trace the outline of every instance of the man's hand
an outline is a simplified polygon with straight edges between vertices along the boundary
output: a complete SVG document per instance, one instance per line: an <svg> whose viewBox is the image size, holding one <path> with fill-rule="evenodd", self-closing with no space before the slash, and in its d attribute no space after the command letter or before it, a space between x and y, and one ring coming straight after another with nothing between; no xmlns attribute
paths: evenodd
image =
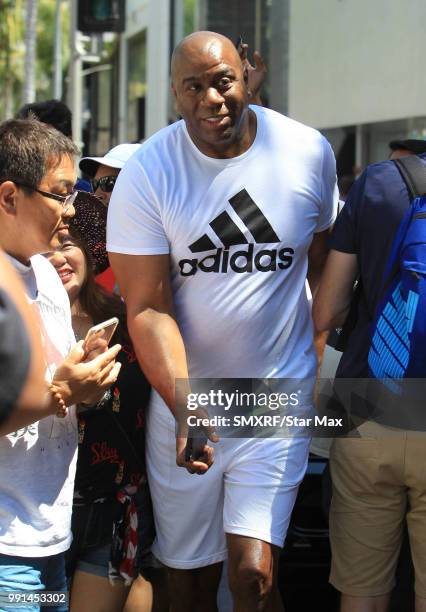
<svg viewBox="0 0 426 612"><path fill-rule="evenodd" d="M253 56L255 65L253 66L248 59L248 43L242 43L239 48L239 53L242 61L243 67L247 72L247 85L249 92L249 101L253 104L262 105L260 94L264 81L266 77L267 69L262 57L259 51L254 51Z"/></svg>
<svg viewBox="0 0 426 612"><path fill-rule="evenodd" d="M83 341L79 341L73 348L65 359L56 370L52 382L53 390L59 393L67 406L78 403L95 404L101 399L105 392L116 380L122 365L114 361L122 346L117 344L88 362L83 346Z"/></svg>
<svg viewBox="0 0 426 612"><path fill-rule="evenodd" d="M212 465L214 461L214 449L206 443L204 437L197 438L197 437L192 438L193 443L196 451L189 461L186 456L189 429L187 419L181 418L178 427L176 442L176 462L178 466L186 468L189 473L203 475ZM201 426L196 429L201 437L204 433L207 439L214 443L218 442L219 438L212 426ZM207 413L203 409L199 409L190 412L191 416L202 419L208 418Z"/></svg>

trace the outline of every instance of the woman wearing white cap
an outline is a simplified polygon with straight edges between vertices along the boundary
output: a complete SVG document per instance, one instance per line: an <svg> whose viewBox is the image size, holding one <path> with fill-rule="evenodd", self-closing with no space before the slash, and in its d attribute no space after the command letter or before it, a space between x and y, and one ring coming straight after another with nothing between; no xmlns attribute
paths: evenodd
<svg viewBox="0 0 426 612"><path fill-rule="evenodd" d="M102 201L107 207L116 179L120 171L129 158L138 150L141 145L140 143L124 143L113 148L102 157L84 157L80 160L79 167L84 174L90 177L93 191Z"/></svg>

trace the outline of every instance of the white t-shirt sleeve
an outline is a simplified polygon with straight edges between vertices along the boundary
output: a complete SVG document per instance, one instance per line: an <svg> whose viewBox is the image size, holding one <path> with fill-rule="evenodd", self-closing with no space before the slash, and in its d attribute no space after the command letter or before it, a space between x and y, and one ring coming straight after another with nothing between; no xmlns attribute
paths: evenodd
<svg viewBox="0 0 426 612"><path fill-rule="evenodd" d="M171 250L163 226L158 199L151 186L149 180L141 163L138 158L133 157L125 166L119 175L108 208L107 235L107 250L111 252L134 255L145 255L168 254Z"/></svg>
<svg viewBox="0 0 426 612"><path fill-rule="evenodd" d="M326 139L322 136L322 144L323 152L322 159L321 182L321 193L320 212L316 229L316 233L323 231L330 227L334 222L337 215L339 196L336 173L336 164L334 154L330 145Z"/></svg>

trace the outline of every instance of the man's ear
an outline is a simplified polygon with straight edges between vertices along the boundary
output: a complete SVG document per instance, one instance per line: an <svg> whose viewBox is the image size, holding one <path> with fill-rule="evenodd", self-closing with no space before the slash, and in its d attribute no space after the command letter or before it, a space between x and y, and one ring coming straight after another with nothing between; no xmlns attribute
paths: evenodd
<svg viewBox="0 0 426 612"><path fill-rule="evenodd" d="M16 185L11 181L7 181L0 183L0 209L5 213L11 215L16 215L16 206L18 191Z"/></svg>

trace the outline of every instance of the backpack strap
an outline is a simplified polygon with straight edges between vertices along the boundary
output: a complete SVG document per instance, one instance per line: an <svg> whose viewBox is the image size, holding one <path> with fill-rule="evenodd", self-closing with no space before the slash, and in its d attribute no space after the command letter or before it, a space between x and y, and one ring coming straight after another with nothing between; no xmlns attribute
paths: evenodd
<svg viewBox="0 0 426 612"><path fill-rule="evenodd" d="M426 194L426 164L416 155L410 155L393 160L397 166L407 186L411 200L422 195Z"/></svg>
<svg viewBox="0 0 426 612"><path fill-rule="evenodd" d="M393 160L397 167L407 187L409 194L410 202L426 193L426 164L416 155L411 155ZM392 267L388 267L382 289L382 295L386 291L390 284L398 273L400 269L399 259L397 255L409 226L409 220L405 220L405 230L400 226L396 236L399 236L398 251L395 251L395 245L393 245L390 256L393 263Z"/></svg>

